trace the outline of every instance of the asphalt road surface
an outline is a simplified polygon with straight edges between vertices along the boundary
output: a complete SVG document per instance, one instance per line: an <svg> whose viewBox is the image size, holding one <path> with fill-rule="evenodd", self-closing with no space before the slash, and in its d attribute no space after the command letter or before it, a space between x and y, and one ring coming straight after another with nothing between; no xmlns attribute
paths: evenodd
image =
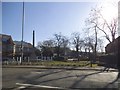
<svg viewBox="0 0 120 90"><path fill-rule="evenodd" d="M106 72L90 70L74 70L56 69L44 69L26 68L3 68L2 73L2 84L3 90L5 89L16 90L35 90L32 88L35 88L39 90L71 90L76 89L80 90L82 88L109 88L108 90L111 88L118 88L119 84L119 82L120 81L116 80L118 74L119 73L115 71L113 72Z"/></svg>

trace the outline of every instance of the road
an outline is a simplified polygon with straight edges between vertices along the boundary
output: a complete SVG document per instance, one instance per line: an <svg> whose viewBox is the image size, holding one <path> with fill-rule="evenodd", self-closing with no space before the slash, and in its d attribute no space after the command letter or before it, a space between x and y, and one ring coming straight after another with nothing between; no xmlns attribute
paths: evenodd
<svg viewBox="0 0 120 90"><path fill-rule="evenodd" d="M3 88L6 88L12 90L30 90L31 87L32 88L45 88L41 90L50 90L51 87L51 90L64 89L76 89L80 90L80 88L118 88L118 81L119 80L115 81L118 74L119 73L115 71L109 72L104 72L92 70L74 70L56 69L44 69L26 68L3 68L2 76L2 80ZM25 88L29 88L29 89L25 89Z"/></svg>

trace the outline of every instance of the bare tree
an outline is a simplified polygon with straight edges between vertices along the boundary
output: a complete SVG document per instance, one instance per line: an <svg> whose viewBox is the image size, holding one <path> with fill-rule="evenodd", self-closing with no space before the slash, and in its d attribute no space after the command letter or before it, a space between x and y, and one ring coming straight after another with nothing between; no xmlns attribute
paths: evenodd
<svg viewBox="0 0 120 90"><path fill-rule="evenodd" d="M95 58L96 56L96 51L99 40L98 41L99 36L98 38L99 33L103 33L104 35L104 36L109 43L113 42L115 39L116 38L118 25L116 24L118 24L117 17L116 18L112 18L111 21L108 21L104 16L102 12L102 8L94 8L91 10L90 17L87 19L88 23L86 24L89 24L89 29L95 30L94 31L94 33L96 42L94 48L95 46L95 52L94 50L95 54Z"/></svg>
<svg viewBox="0 0 120 90"><path fill-rule="evenodd" d="M72 34L72 43L74 46L76 50L78 61L79 59L79 50L81 49L81 45L84 45L81 43L85 43L84 42L80 37L80 33L76 32L75 32L73 33Z"/></svg>
<svg viewBox="0 0 120 90"><path fill-rule="evenodd" d="M93 48L94 58L94 62L96 60L97 50L96 52L97 46L98 35L97 28L99 16L98 17L97 13L93 12L95 13L90 14L90 16L87 20L86 23L89 27L88 31L89 30L91 29L94 33L94 37L95 39L94 38L95 42ZM93 11L92 9L91 11Z"/></svg>
<svg viewBox="0 0 120 90"><path fill-rule="evenodd" d="M41 53L41 57L44 57L42 56L47 57L52 57L54 52L54 45L53 40L46 40L42 42L38 42L37 48L40 49Z"/></svg>
<svg viewBox="0 0 120 90"><path fill-rule="evenodd" d="M93 52L94 53L96 48L95 47L95 38L92 36L87 36L89 37L85 37L84 41L84 45L85 51L86 53L88 49L89 53L88 57L89 55L89 59L91 62L91 66L92 68L93 58L93 54L90 52ZM97 58L95 56L94 54L94 58Z"/></svg>
<svg viewBox="0 0 120 90"><path fill-rule="evenodd" d="M62 41L62 45L64 49L64 56L68 55L67 54L66 50L68 46L69 42L69 39L67 37L63 36Z"/></svg>
<svg viewBox="0 0 120 90"><path fill-rule="evenodd" d="M88 19L87 20L87 26L89 27L88 30L93 30L94 32L95 39L94 50L94 60L96 60L97 52L98 39L99 37L98 38L99 32L102 32L103 33L105 38L106 38L106 41L107 39L109 43L113 42L115 39L117 33L116 32L118 27L117 24L117 19L115 18L113 18L111 22L108 22L104 17L101 12L102 7L101 9L99 8L93 8L90 13L89 15L90 15Z"/></svg>
<svg viewBox="0 0 120 90"><path fill-rule="evenodd" d="M49 47L50 48L54 47L54 41L52 40L46 40L42 42L38 42L37 47L40 51L43 47Z"/></svg>
<svg viewBox="0 0 120 90"><path fill-rule="evenodd" d="M43 41L43 45L47 47L51 47L49 48L54 47L54 41L52 40L45 40L47 41Z"/></svg>
<svg viewBox="0 0 120 90"><path fill-rule="evenodd" d="M91 23L95 25L98 30L102 31L105 37L109 42L110 43L115 40L117 33L117 32L118 24L117 26L118 22L117 17L116 18L112 18L112 21L110 22L107 21L103 16L101 12L101 9L97 8L95 9L94 7L91 11L90 17L89 20ZM97 23L96 21L97 19Z"/></svg>
<svg viewBox="0 0 120 90"><path fill-rule="evenodd" d="M42 47L40 46L42 46L42 42L39 41L37 44L37 48L41 51Z"/></svg>
<svg viewBox="0 0 120 90"><path fill-rule="evenodd" d="M67 38L60 33L58 34L54 34L54 40L55 44L57 51L56 49L57 53L57 57L61 56L60 55L60 49L63 45L64 48L67 46L68 42Z"/></svg>
<svg viewBox="0 0 120 90"><path fill-rule="evenodd" d="M91 36L89 37L85 37L84 42L85 50L87 48L88 49L93 52L94 52L94 42L95 42L93 37Z"/></svg>

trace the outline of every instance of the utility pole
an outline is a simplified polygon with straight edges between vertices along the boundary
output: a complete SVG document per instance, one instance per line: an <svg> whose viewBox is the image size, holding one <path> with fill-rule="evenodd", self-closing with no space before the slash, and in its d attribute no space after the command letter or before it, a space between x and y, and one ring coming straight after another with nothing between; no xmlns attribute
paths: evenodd
<svg viewBox="0 0 120 90"><path fill-rule="evenodd" d="M20 64L22 64L23 60L23 40L24 28L24 1L23 3L23 8L22 12L23 10L22 15L22 34L21 47L21 57Z"/></svg>

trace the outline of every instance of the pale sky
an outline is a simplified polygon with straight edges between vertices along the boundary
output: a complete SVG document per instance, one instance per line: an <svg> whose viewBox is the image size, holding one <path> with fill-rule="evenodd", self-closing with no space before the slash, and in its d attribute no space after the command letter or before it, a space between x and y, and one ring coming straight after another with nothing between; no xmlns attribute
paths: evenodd
<svg viewBox="0 0 120 90"><path fill-rule="evenodd" d="M104 8L103 14L107 16L104 17L107 17L109 21L112 14L113 15L117 15L113 13L110 12L116 12L117 9L112 8L107 1L107 3L89 2L25 2L25 15L24 34L24 41L32 43L32 31L35 30L35 44L36 46L38 42L41 41L48 39L53 38L53 34L61 32L64 35L68 37L70 37L71 33L75 32L79 32L82 33L84 28L86 27L85 25L85 21L89 16L90 10L98 5L103 4ZM11 35L14 41L16 40L19 41L23 38L21 38L22 24L22 7L23 3L21 2L3 2L2 5L2 33L5 34ZM107 45L107 42L106 43Z"/></svg>
<svg viewBox="0 0 120 90"><path fill-rule="evenodd" d="M83 28L84 28L84 22L88 15L92 7L93 7L97 4L94 2L45 2L47 3L41 2L36 2L38 3L30 2L25 2L25 15L24 34L24 41L31 42L32 42L32 31L35 30L36 41L36 45L38 41L40 41L45 40L53 37L53 34L61 32L64 35L69 37L70 36L72 32L76 32L76 31L81 33ZM2 25L3 23L2 31L3 29L2 33L11 35L13 39L13 40L17 40L20 41L21 39L22 17L22 3L20 2L4 2L2 5L2 16L3 14Z"/></svg>

